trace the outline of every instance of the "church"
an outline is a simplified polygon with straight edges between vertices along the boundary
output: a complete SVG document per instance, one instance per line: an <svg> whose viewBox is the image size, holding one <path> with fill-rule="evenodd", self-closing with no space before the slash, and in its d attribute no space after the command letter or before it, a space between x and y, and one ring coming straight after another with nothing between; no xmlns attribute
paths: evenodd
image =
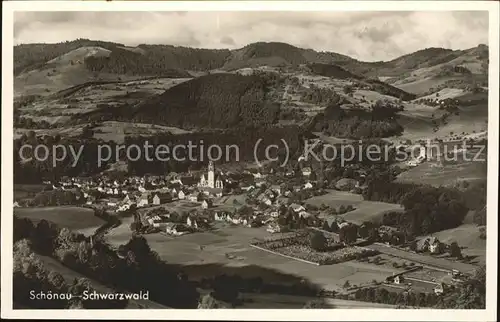
<svg viewBox="0 0 500 322"><path fill-rule="evenodd" d="M204 188L210 188L223 189L223 181L218 176L215 180L215 170L214 165L212 161L210 161L208 165L208 173L206 178L204 173L202 175L198 184L199 187Z"/></svg>

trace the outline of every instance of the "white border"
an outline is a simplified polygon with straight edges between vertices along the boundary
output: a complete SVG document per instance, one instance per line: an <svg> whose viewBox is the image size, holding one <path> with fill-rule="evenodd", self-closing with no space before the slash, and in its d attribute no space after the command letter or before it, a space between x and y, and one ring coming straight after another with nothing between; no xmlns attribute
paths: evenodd
<svg viewBox="0 0 500 322"><path fill-rule="evenodd" d="M288 321L311 320L315 321L346 320L422 321L426 320L443 321L496 321L497 269L498 160L499 134L498 126L499 114L499 71L498 67L499 55L499 3L495 1L335 1L205 1L188 2L122 1L116 2L90 1L10 1L2 3L3 14L2 25L2 72L2 178L1 233L1 280L2 284L1 301L1 317L5 318L100 319L119 319L125 317L132 319L220 320L277 320ZM198 11L451 11L489 11L489 103L488 152L487 263L487 308L483 310L434 310L430 309L408 310L380 309L286 310L246 310L242 309L216 310L31 310L12 310L12 232L13 170L12 166L13 126L12 122L13 112L13 57L13 11L193 11L193 7Z"/></svg>

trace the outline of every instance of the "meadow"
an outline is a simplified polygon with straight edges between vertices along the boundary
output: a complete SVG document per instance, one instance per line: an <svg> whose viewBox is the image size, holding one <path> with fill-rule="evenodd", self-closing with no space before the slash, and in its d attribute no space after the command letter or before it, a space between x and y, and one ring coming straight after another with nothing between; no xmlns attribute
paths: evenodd
<svg viewBox="0 0 500 322"><path fill-rule="evenodd" d="M44 219L54 223L61 227L65 227L71 230L77 231L87 235L87 234L91 234L99 227L105 223L104 220L94 216L94 212L92 209L73 206L53 206L49 207L17 208L14 209L14 214L22 218L24 217L30 219L36 223Z"/></svg>
<svg viewBox="0 0 500 322"><path fill-rule="evenodd" d="M347 221L352 222L357 224L361 224L365 221L380 221L385 213L392 211L397 211L402 210L401 205L382 202L369 201L365 201L361 195L340 191L330 190L327 194L313 197L307 200L306 203L319 207L323 204L336 209L337 211L341 205L345 207L349 205L353 206L356 209L339 216ZM328 215L322 216L327 219L332 216Z"/></svg>
<svg viewBox="0 0 500 322"><path fill-rule="evenodd" d="M303 279L329 290L342 291L343 284L348 280L351 284L360 285L366 285L371 284L373 280L381 281L397 270L391 267L380 267L370 264L351 261L333 265L317 266L276 255L253 248L250 243L261 240L271 235L264 228L250 228L228 225L217 230L172 237L157 233L144 236L152 249L158 253L161 259L169 263L181 265L183 269L191 279L197 280L223 274L235 274L247 277L260 277L265 281L276 283L295 283ZM128 224L125 220L122 225L112 230L106 236L107 242L114 246L118 246L127 242L131 235Z"/></svg>

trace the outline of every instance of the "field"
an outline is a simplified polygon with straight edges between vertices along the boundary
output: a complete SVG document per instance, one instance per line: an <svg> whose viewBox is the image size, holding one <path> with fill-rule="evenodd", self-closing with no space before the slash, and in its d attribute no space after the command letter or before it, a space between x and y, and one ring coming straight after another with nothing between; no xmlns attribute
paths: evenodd
<svg viewBox="0 0 500 322"><path fill-rule="evenodd" d="M113 141L117 143L123 143L126 136L142 135L144 136L162 134L166 133L179 134L189 133L189 131L177 128L158 125L144 124L140 123L120 122L111 121L107 122L104 122L95 128L94 138L101 139L105 141Z"/></svg>
<svg viewBox="0 0 500 322"><path fill-rule="evenodd" d="M27 198L31 198L35 196L35 195L43 190L44 186L45 185L35 184L14 184L14 200L19 200Z"/></svg>
<svg viewBox="0 0 500 322"><path fill-rule="evenodd" d="M178 237L171 237L159 234L144 235L152 249L158 253L161 258L169 263L181 265L191 279L199 279L224 273L229 274L236 274L247 277L255 277L259 276L265 281L277 283L295 283L301 280L307 280L315 285L319 285L327 289L341 291L346 280L355 285L369 284L374 280L381 281L398 270L391 267L379 267L374 265L352 261L326 266L317 266L276 255L252 248L249 244L270 236L263 228L249 228L233 226L227 226L215 231L190 234ZM129 225L125 220L121 226L112 230L106 237L107 241L112 245L116 246L126 243L131 236ZM203 250L199 249L202 244L204 246Z"/></svg>
<svg viewBox="0 0 500 322"><path fill-rule="evenodd" d="M381 202L365 201L361 195L346 192L331 190L330 192L324 195L312 197L306 201L306 203L317 206L324 204L330 207L335 207L337 210L341 205L346 206L351 205L356 208L356 209L340 216L346 220L357 224L361 224L365 221L379 221L386 212L393 211L397 211L402 209L400 205Z"/></svg>
<svg viewBox="0 0 500 322"><path fill-rule="evenodd" d="M55 206L53 207L19 208L14 209L15 214L22 218L25 217L30 219L36 223L37 222L43 219L54 223L61 227L65 227L71 230L78 231L84 234L91 234L105 222L94 215L94 211L91 209L81 207L69 206Z"/></svg>
<svg viewBox="0 0 500 322"><path fill-rule="evenodd" d="M478 226L474 224L463 224L456 228L449 229L438 232L431 235L438 238L442 243L450 244L455 241L462 249L462 254L465 256L471 256L475 257L473 261L479 264L485 264L486 260L486 240L480 239L479 236L480 235Z"/></svg>
<svg viewBox="0 0 500 322"><path fill-rule="evenodd" d="M401 258L409 261L424 265L427 265L433 268L437 268L443 270L451 271L453 269L457 269L465 273L470 273L474 271L478 266L470 264L454 261L448 260L443 258L439 258L425 254L419 254L399 249L382 244L378 243L373 244L365 247L376 250L388 255Z"/></svg>
<svg viewBox="0 0 500 322"><path fill-rule="evenodd" d="M418 184L429 184L435 186L443 186L447 185L452 186L461 181L466 181L470 182L484 180L487 174L487 167L486 162L479 161L481 159L486 159L486 154L482 154L476 158L477 161L466 161L457 159L457 161L447 161L442 158L442 162L429 161L421 164L402 173L398 176L397 181L402 182L410 182ZM467 153L467 158L473 160L477 152L471 151Z"/></svg>

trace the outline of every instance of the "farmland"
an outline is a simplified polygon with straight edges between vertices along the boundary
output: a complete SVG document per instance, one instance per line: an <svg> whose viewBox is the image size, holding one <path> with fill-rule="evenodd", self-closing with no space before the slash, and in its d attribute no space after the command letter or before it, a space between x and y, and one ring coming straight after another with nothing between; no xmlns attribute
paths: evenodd
<svg viewBox="0 0 500 322"><path fill-rule="evenodd" d="M447 161L443 159L439 162L432 161L426 162L420 165L400 174L397 179L397 181L404 182L410 182L418 184L429 184L435 186L455 185L458 181L466 181L471 182L485 180L487 169L486 162L479 160L481 159L485 160L487 156L483 153L476 157L476 152L472 151L468 151L467 156L471 161L468 161L457 159L457 161ZM475 157L477 161L472 161Z"/></svg>
<svg viewBox="0 0 500 322"><path fill-rule="evenodd" d="M94 215L94 211L91 209L81 207L69 206L55 206L53 207L19 208L14 208L14 214L22 218L28 218L35 222L38 222L43 219L54 223L61 227L65 227L71 230L78 231L85 234L91 234L105 222Z"/></svg>
<svg viewBox="0 0 500 322"><path fill-rule="evenodd" d="M361 195L345 192L333 190L324 195L312 197L306 201L307 203L318 207L324 204L330 207L338 208L343 205L344 207L350 205L356 208L356 209L340 216L347 221L359 224L363 223L365 221L379 221L386 212L403 210L400 205L381 202L367 201L363 200Z"/></svg>
<svg viewBox="0 0 500 322"><path fill-rule="evenodd" d="M43 190L44 186L45 185L35 184L15 184L14 187L14 199L17 200L34 197L35 195Z"/></svg>
<svg viewBox="0 0 500 322"><path fill-rule="evenodd" d="M382 244L378 243L373 244L366 247L370 248L392 256L401 258L418 263L429 266L438 268L444 270L450 271L454 269L458 269L462 272L469 273L473 272L477 267L477 266L470 264L454 261L452 261L442 258L420 254L415 253L402 250Z"/></svg>
<svg viewBox="0 0 500 322"><path fill-rule="evenodd" d="M262 240L269 235L264 228L251 228L228 226L214 231L191 234L178 237L169 237L159 233L144 235L153 251L156 251L162 259L169 263L182 265L183 269L191 279L199 279L224 273L250 277L255 277L259 276L265 281L276 283L289 283L303 279L330 290L342 291L342 286L348 279L352 284L361 285L369 284L374 280L380 281L398 270L391 267L375 266L370 264L351 261L333 265L315 266L252 248L249 244L255 241ZM107 241L115 246L125 243L132 234L125 221L121 226L112 230L106 237ZM204 246L202 251L200 245Z"/></svg>
<svg viewBox="0 0 500 322"><path fill-rule="evenodd" d="M486 260L486 240L480 239L479 236L480 235L478 226L474 224L464 224L460 226L452 229L443 230L432 235L438 238L442 242L446 244L450 244L453 242L458 242L458 244L462 249L462 254L465 256L470 256L475 257L473 261L479 264L485 264Z"/></svg>

